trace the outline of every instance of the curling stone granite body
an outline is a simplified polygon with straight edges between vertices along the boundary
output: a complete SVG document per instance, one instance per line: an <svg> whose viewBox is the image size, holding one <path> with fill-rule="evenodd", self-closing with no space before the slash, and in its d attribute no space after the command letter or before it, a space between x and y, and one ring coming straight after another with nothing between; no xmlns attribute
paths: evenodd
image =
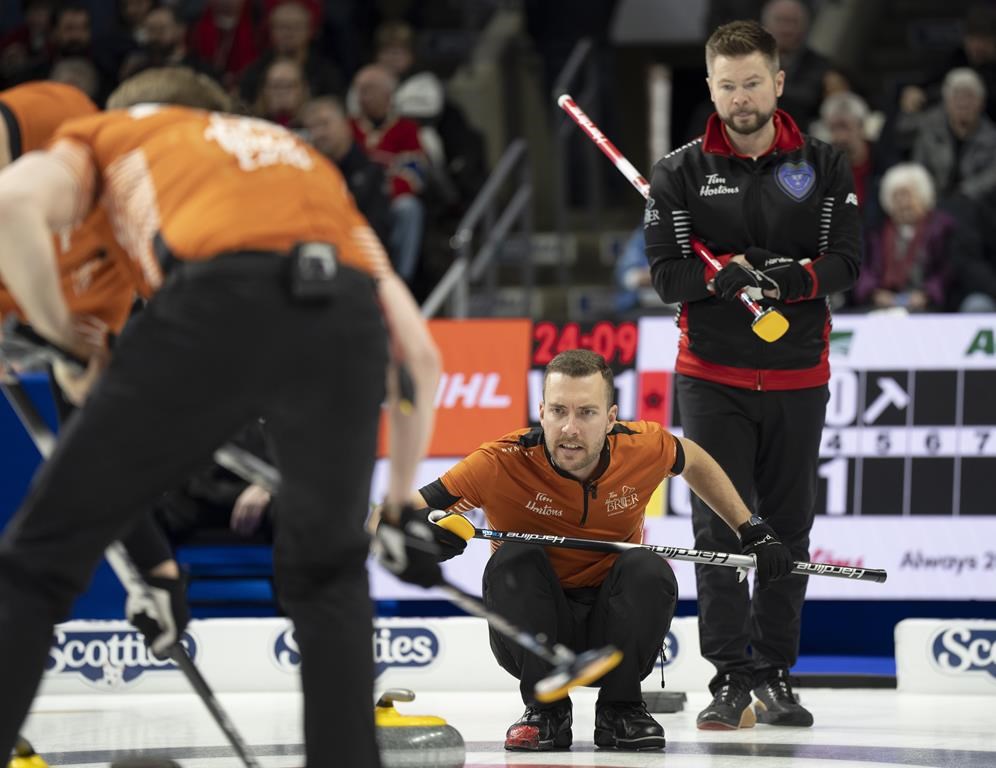
<svg viewBox="0 0 996 768"><path fill-rule="evenodd" d="M406 690L405 695L393 697L390 692L382 697L375 709L375 718L378 743L384 768L463 768L465 761L465 745L460 733L441 718L432 716L413 716L400 714L393 706L393 700L411 701L415 696Z"/></svg>

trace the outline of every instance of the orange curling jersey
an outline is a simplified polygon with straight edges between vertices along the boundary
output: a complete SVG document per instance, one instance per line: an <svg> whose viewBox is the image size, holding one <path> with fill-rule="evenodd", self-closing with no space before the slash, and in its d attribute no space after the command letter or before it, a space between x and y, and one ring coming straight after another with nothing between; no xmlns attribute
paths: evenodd
<svg viewBox="0 0 996 768"><path fill-rule="evenodd" d="M676 438L655 422L618 422L608 434L599 469L584 483L555 468L546 450L541 428L518 430L479 447L437 480L419 491L430 507L458 513L481 507L492 529L638 543L642 542L646 506L654 490L673 473L678 453ZM618 555L547 547L552 567L565 588L597 586L604 580Z"/></svg>
<svg viewBox="0 0 996 768"><path fill-rule="evenodd" d="M128 319L135 295L135 287L127 262L127 257L115 241L106 215L98 208L76 230L58 235L54 238L62 291L70 312L77 315L88 315L101 319L113 333L119 333ZM0 316L21 313L7 289L0 282Z"/></svg>
<svg viewBox="0 0 996 768"><path fill-rule="evenodd" d="M120 333L130 314L136 295L136 286L126 254L116 240L106 213L99 208L94 210L76 230L56 236L56 248L62 288L70 313L95 316L105 322L113 333Z"/></svg>
<svg viewBox="0 0 996 768"><path fill-rule="evenodd" d="M42 149L52 137L59 126L67 120L96 113L98 109L85 94L75 87L55 82L42 81L23 84L0 92L0 112L7 124L12 160L27 152Z"/></svg>
<svg viewBox="0 0 996 768"><path fill-rule="evenodd" d="M261 120L161 105L139 105L127 110L107 112L62 125L51 150L77 176L81 193L81 218L98 198L109 215L115 234L137 269L143 287L153 291L162 283L162 273L152 244L159 233L173 256L185 260L205 260L221 253L242 250L289 251L296 242L324 241L336 246L340 263L377 276L391 269L385 253L368 224L355 207L340 173L321 155L284 128Z"/></svg>
<svg viewBox="0 0 996 768"><path fill-rule="evenodd" d="M105 212L96 211L79 226L56 236L54 242L62 289L71 313L92 315L102 320L116 333L123 327L133 302L134 292L128 272L126 256L114 239ZM11 160L25 153L41 149L49 142L58 127L67 120L96 114L98 110L86 95L77 88L59 83L43 81L28 83L0 92L0 112L7 126ZM0 316L18 312L18 308L7 290L0 283Z"/></svg>

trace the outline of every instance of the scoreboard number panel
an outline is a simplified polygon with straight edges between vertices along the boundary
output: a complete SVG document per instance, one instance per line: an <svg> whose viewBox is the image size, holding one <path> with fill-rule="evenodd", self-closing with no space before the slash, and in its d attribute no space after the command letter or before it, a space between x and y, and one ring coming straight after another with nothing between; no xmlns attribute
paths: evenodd
<svg viewBox="0 0 996 768"><path fill-rule="evenodd" d="M904 371L870 371L857 371L861 399L856 409L854 426L859 432L859 452L855 459L859 479L860 495L855 498L852 513L864 515L893 515L905 513L909 506L911 477L908 457L912 448L909 429L912 421L914 384L914 374Z"/></svg>
<svg viewBox="0 0 996 768"><path fill-rule="evenodd" d="M996 505L993 500L994 488L996 488L996 479L993 474L996 470L996 458L963 458L960 465L959 502L959 512L960 516L977 515L996 515Z"/></svg>
<svg viewBox="0 0 996 768"><path fill-rule="evenodd" d="M911 515L927 515L950 514L956 504L955 493L955 461L951 459L925 458L913 458L911 463L909 511Z"/></svg>
<svg viewBox="0 0 996 768"><path fill-rule="evenodd" d="M539 404L542 398L542 382L544 367L558 354L569 349L587 349L603 356L613 371L619 420L634 420L638 418L638 378L636 370L636 359L638 339L637 323L631 321L616 323L605 321L584 324L573 322L558 324L548 321L536 322L533 327L533 345L529 376L529 426L539 426Z"/></svg>
<svg viewBox="0 0 996 768"><path fill-rule="evenodd" d="M856 482L855 473L849 463L849 459L842 456L826 461L821 461L818 470L818 478L816 509L818 514L824 514L832 516L839 516L847 514L851 507L851 500L855 497Z"/></svg>
<svg viewBox="0 0 996 768"><path fill-rule="evenodd" d="M838 368L833 371L825 427L821 443L817 513L831 515L930 515L995 514L996 510L980 501L988 496L996 470L996 370L861 370Z"/></svg>
<svg viewBox="0 0 996 768"><path fill-rule="evenodd" d="M990 329L985 318L945 316L892 318L852 316L836 318L831 339L831 381L818 469L817 514L829 516L929 516L996 515L996 505L990 502L996 483L996 328ZM654 418L679 435L682 431L673 384L675 355L680 331L671 318L643 318L637 323L535 323L530 378L530 418L535 425L542 391L542 368L563 349L588 348L605 355L615 374L619 419ZM687 489L682 482L671 482L666 490L666 514L688 515Z"/></svg>

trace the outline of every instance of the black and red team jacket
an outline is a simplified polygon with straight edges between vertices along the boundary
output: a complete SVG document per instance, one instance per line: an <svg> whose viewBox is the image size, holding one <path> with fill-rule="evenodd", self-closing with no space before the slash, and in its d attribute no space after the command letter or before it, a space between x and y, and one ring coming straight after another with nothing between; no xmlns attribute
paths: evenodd
<svg viewBox="0 0 996 768"><path fill-rule="evenodd" d="M820 141L804 136L788 114L779 110L775 114L776 139L768 152L756 160L736 154L716 113L712 115L703 136L665 156L654 166L644 220L646 251L655 288L665 302L680 303L677 321L681 330L676 372L741 388L760 390L797 389L822 385L829 380L829 334L831 318L827 295L850 288L858 276L862 245L859 213L850 166L840 151ZM789 320L790 328L782 338L769 344L750 331L751 316L739 301L726 301L712 294L706 286L715 273L692 252L690 238L697 237L719 258L758 249L803 262L812 279L813 290L807 298L787 303L762 298L762 306L773 306Z"/></svg>

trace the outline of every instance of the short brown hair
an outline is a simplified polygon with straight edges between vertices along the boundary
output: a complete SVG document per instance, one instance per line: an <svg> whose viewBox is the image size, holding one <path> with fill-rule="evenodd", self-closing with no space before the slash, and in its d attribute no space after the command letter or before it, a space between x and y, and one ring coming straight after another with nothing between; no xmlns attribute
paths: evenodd
<svg viewBox="0 0 996 768"><path fill-rule="evenodd" d="M600 374L605 382L607 397L607 407L612 407L615 398L614 375L603 356L590 351L579 349L574 349L562 352L555 356L547 365L544 372L543 389L545 400L545 388L548 376L553 373L560 373L571 378L584 378L594 374Z"/></svg>
<svg viewBox="0 0 996 768"><path fill-rule="evenodd" d="M177 105L212 111L233 112L234 102L222 86L208 76L185 67L163 67L147 69L125 80L112 92L107 101L107 109L122 109L141 103L155 103Z"/></svg>
<svg viewBox="0 0 996 768"><path fill-rule="evenodd" d="M779 69L779 58L775 38L756 21L750 20L732 21L717 28L709 38L705 47L707 68L711 74L712 64L718 55L733 58L748 56L756 52L762 53L773 73Z"/></svg>

